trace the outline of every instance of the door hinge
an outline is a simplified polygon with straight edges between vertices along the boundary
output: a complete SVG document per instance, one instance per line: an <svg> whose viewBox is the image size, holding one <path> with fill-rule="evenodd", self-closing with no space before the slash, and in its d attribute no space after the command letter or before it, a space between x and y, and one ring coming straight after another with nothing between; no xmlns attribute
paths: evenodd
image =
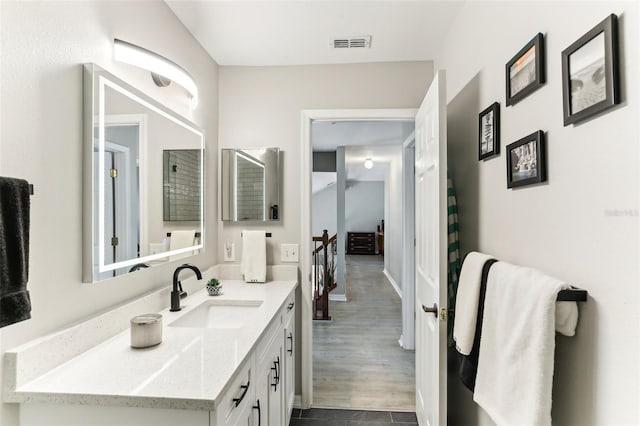
<svg viewBox="0 0 640 426"><path fill-rule="evenodd" d="M111 245L113 246L117 246L119 243L118 237L112 237L111 241Z"/></svg>
<svg viewBox="0 0 640 426"><path fill-rule="evenodd" d="M118 172L118 170L113 168L111 169L110 170L110 177L113 178L117 178Z"/></svg>

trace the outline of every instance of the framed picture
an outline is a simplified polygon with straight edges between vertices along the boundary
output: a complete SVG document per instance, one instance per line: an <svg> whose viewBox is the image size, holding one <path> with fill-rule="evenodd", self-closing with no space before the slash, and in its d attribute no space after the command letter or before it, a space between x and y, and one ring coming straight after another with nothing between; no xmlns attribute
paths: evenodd
<svg viewBox="0 0 640 426"><path fill-rule="evenodd" d="M567 48L561 54L562 66L564 126L581 121L589 117L606 110L619 103L618 51L617 20L616 15L612 14L605 19Z"/></svg>
<svg viewBox="0 0 640 426"><path fill-rule="evenodd" d="M543 34L539 33L526 44L506 65L506 105L510 106L515 104L542 86L545 82L545 65L544 38Z"/></svg>
<svg viewBox="0 0 640 426"><path fill-rule="evenodd" d="M544 133L539 130L507 146L507 187L512 188L519 187L546 181L546 164L544 140Z"/></svg>
<svg viewBox="0 0 640 426"><path fill-rule="evenodd" d="M495 102L479 114L479 160L483 160L496 155L499 153L499 135L500 125L499 116L500 106L498 102Z"/></svg>

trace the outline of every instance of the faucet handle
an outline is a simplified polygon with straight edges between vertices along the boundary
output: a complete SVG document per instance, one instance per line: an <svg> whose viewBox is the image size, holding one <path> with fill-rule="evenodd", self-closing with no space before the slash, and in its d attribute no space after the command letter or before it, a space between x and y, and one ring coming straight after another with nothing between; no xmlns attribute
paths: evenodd
<svg viewBox="0 0 640 426"><path fill-rule="evenodd" d="M178 281L178 290L180 297L180 299L186 298L188 294L187 293L187 292L183 290L181 283L181 281Z"/></svg>

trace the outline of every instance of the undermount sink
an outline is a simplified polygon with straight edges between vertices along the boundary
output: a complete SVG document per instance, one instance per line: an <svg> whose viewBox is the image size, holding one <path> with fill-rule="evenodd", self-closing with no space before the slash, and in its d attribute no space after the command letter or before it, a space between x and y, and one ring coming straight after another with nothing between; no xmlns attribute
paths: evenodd
<svg viewBox="0 0 640 426"><path fill-rule="evenodd" d="M227 329L238 329L243 327L252 318L252 314L264 303L260 300L244 300L240 301L226 300L209 300L202 303L189 312L169 324L170 327L202 328Z"/></svg>

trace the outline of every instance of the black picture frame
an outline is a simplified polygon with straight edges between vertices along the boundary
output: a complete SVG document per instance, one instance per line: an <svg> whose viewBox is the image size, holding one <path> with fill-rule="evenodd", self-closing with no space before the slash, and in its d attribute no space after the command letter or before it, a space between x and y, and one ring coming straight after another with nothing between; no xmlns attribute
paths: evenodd
<svg viewBox="0 0 640 426"><path fill-rule="evenodd" d="M544 37L542 33L538 33L510 60L506 64L505 69L506 91L506 106L512 106L543 86L546 80L546 74L545 70L546 64L545 58Z"/></svg>
<svg viewBox="0 0 640 426"><path fill-rule="evenodd" d="M507 167L507 188L516 188L546 181L546 154L544 133L541 129L535 132L522 138L506 147Z"/></svg>
<svg viewBox="0 0 640 426"><path fill-rule="evenodd" d="M562 68L563 105L564 126L578 122L609 109L620 102L620 92L618 46L618 26L616 14L611 14L568 47L561 52Z"/></svg>
<svg viewBox="0 0 640 426"><path fill-rule="evenodd" d="M499 154L500 150L500 104L497 102L494 103L482 111L479 115L478 153L478 160L484 160Z"/></svg>

